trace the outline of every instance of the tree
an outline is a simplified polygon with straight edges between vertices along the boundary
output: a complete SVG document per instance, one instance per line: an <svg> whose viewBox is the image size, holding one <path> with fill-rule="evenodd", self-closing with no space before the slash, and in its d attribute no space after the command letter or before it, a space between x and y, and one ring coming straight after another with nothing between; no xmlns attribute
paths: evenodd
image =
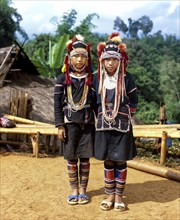
<svg viewBox="0 0 180 220"><path fill-rule="evenodd" d="M54 36L50 34L40 34L38 35L34 34L34 39L27 41L24 45L24 50L30 58L34 56L34 54L39 48L43 48L43 49L45 52L45 57L46 61L48 59L49 43L51 40L52 44L56 43L59 39L56 40L55 36Z"/></svg>
<svg viewBox="0 0 180 220"><path fill-rule="evenodd" d="M89 37L87 36L92 35L92 30L96 28L96 26L92 23L92 19L96 16L98 18L99 18L98 14L95 13L87 15L87 17L80 22L81 24L75 28L75 32L77 33L84 34L82 35Z"/></svg>
<svg viewBox="0 0 180 220"><path fill-rule="evenodd" d="M140 23L137 19L137 21L133 21L130 17L128 20L129 24L129 26L128 30L129 28L128 37L137 38L138 36L138 32L140 28Z"/></svg>
<svg viewBox="0 0 180 220"><path fill-rule="evenodd" d="M10 46L14 42L12 41L17 40L16 32L17 33L19 33L24 39L28 39L28 37L25 31L20 27L20 23L22 19L21 15L17 12L17 9L13 9L15 8L8 6L12 4L12 1L10 0L0 0L0 39L1 39L0 43L0 47Z"/></svg>
<svg viewBox="0 0 180 220"><path fill-rule="evenodd" d="M68 12L63 13L63 14L62 18L57 17L57 16L52 18L51 20L52 24L53 22L56 26L57 24L56 35L61 36L65 34L69 34L70 36L74 35L74 33L72 29L76 21L76 17L77 13L74 9L72 10L68 13Z"/></svg>
<svg viewBox="0 0 180 220"><path fill-rule="evenodd" d="M145 16L143 16L138 20L139 22L139 26L140 24L139 28L142 32L145 38L150 32L151 32L153 27L153 23L150 19L149 17L144 15Z"/></svg>
<svg viewBox="0 0 180 220"><path fill-rule="evenodd" d="M127 37L132 38L138 38L138 34L142 33L144 35L142 36L147 36L151 31L153 27L153 23L150 19L149 17L144 15L145 16L143 16L137 20L133 20L130 18L128 18L128 27L121 18L117 16L115 20L114 21L114 25L113 29L119 31L120 31L126 35Z"/></svg>
<svg viewBox="0 0 180 220"><path fill-rule="evenodd" d="M171 121L175 120L178 123L180 123L180 77L179 71L180 69L180 64L175 62L174 60L168 60L166 56L164 59L164 60L161 65L160 70L160 86L162 93L162 97L164 100L167 112L168 120Z"/></svg>
<svg viewBox="0 0 180 220"><path fill-rule="evenodd" d="M127 26L122 19L118 16L117 16L115 21L114 22L114 28L112 29L120 31L126 35L128 34L126 34L128 31L128 27Z"/></svg>

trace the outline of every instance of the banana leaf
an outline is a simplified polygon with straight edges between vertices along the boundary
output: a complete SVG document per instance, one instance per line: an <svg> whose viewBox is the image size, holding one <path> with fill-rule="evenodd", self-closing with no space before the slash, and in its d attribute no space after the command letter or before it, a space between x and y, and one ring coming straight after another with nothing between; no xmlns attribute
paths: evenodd
<svg viewBox="0 0 180 220"><path fill-rule="evenodd" d="M64 34L66 35L61 36L59 40L59 42L54 45L53 44L52 51L52 64L51 62L52 66L51 67L55 69L57 69L61 67L62 65L63 67L64 56L64 52L66 47L66 43L69 39L69 35Z"/></svg>

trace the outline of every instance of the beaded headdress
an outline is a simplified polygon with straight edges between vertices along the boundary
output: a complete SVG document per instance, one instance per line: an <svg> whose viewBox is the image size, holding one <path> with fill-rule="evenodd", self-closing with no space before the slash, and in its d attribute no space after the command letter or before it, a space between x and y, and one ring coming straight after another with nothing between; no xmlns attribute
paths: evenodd
<svg viewBox="0 0 180 220"><path fill-rule="evenodd" d="M122 39L121 41L120 35L119 33L113 32L109 37L107 42L100 42L97 47L98 55L98 75L100 80L100 70L102 63L105 59L112 58L118 59L121 63L125 64L120 66L124 66L123 72L126 72L126 67L129 61L128 54L127 56L126 49L126 45L123 43L121 43Z"/></svg>
<svg viewBox="0 0 180 220"><path fill-rule="evenodd" d="M89 87L91 85L92 77L92 64L90 51L90 47L91 47L89 43L85 43L84 40L84 39L80 34L76 35L70 40L66 43L67 49L67 53L64 60L64 65L62 69L62 72L65 72L66 76L66 82L67 84L71 84L72 82L70 78L69 72L71 68L71 70L73 70L73 66L72 68L70 61L71 56L77 55L78 54L82 54L88 57L88 61L87 65L81 70L83 71L87 73L88 73L88 79L86 82L86 83Z"/></svg>

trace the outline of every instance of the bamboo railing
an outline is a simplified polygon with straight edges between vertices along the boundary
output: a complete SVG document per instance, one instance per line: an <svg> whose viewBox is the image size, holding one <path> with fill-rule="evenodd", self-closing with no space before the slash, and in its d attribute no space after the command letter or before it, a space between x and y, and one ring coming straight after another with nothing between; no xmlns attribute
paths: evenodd
<svg viewBox="0 0 180 220"><path fill-rule="evenodd" d="M44 123L42 122L34 121L27 119L11 115L5 114L4 117L9 118L7 119L14 121L16 124L17 122L16 127L12 128L1 128L0 126L0 133L13 134L24 134L29 135L31 142L33 150L33 156L38 157L39 157L39 150L40 136L42 135L46 135L46 142L45 147L47 152L49 151L50 143L50 136L53 136L54 138L52 150L54 153L56 145L55 141L57 140L58 130L53 124ZM20 123L22 124L17 124Z"/></svg>
<svg viewBox="0 0 180 220"><path fill-rule="evenodd" d="M6 115L3 116L18 123L25 123L23 124L17 124L15 128L0 128L0 133L13 134L26 134L30 135L32 143L33 149L33 155L37 157L38 157L39 152L39 148L38 141L39 143L39 138L40 134L57 136L58 134L58 129L52 124L44 123L27 119L6 114ZM159 125L133 125L133 133L135 138L141 137L146 138L161 138L161 148L160 163L162 166L165 162L166 158L166 148L167 138L180 138L180 124L162 125L163 124ZM48 139L47 137L47 141L49 141Z"/></svg>
<svg viewBox="0 0 180 220"><path fill-rule="evenodd" d="M25 118L15 116L6 114L4 114L4 117L8 118L10 120L21 123L25 124L34 125L48 125L48 126L52 125L53 126L52 124L45 123L37 121L33 121Z"/></svg>
<svg viewBox="0 0 180 220"><path fill-rule="evenodd" d="M162 138L162 135L163 131L167 132L168 136L168 138L180 138L180 124L168 124L170 125L164 124L165 125L159 124L161 125L133 125L133 131L134 137L139 138L137 137L152 138Z"/></svg>
<svg viewBox="0 0 180 220"><path fill-rule="evenodd" d="M161 167L142 163L134 161L127 161L128 167L136 169L157 175L170 179L175 180L180 182L180 174L177 170L169 169L161 166L165 164L166 159L167 143L167 138L176 138L180 139L180 124L167 125L167 124L160 125L133 125L133 129L134 137L137 138L141 137L144 138L161 138L161 142L160 163ZM53 124L44 123L14 116L10 115L5 115L3 116L17 123L15 128L4 128L0 127L0 133L13 134L25 134L29 135L32 144L33 152L33 156L39 158L39 153L40 135L46 135L46 144L45 148L48 152L50 141L50 136L53 135L54 137L53 144L55 148L57 144L57 140L58 130Z"/></svg>

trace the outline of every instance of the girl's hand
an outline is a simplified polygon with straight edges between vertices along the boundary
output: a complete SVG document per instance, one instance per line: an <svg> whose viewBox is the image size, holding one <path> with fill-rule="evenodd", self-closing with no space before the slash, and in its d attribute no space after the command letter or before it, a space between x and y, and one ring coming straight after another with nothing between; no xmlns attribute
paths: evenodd
<svg viewBox="0 0 180 220"><path fill-rule="evenodd" d="M66 132L64 126L59 126L58 129L58 137L61 141L65 141L66 137Z"/></svg>

